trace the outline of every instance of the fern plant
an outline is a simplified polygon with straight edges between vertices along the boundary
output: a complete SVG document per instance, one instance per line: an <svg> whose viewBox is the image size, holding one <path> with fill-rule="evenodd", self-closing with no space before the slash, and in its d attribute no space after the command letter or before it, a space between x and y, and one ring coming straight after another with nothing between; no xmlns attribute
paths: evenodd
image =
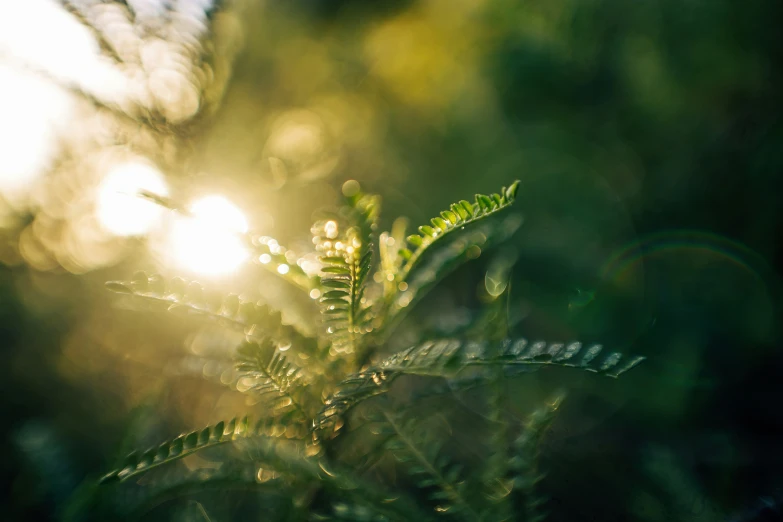
<svg viewBox="0 0 783 522"><path fill-rule="evenodd" d="M575 368L616 377L634 367L644 358L605 352L601 346L507 338L433 339L390 354L389 341L407 313L441 278L480 251L506 239L521 225L518 216L487 220L515 203L519 181L491 195L476 194L473 202L459 201L407 236L405 220L396 220L390 232L378 232L380 197L363 193L354 181L344 184L345 205L339 213L312 226L313 240L321 265L318 275L309 275L270 237L248 236L247 243L261 265L318 300L321 315L317 330L283 324L280 313L263 304L206 290L198 283L139 272L129 281L106 283L109 289L166 306L170 311L197 314L229 327L239 327L247 337L236 350L235 389L260 398L253 413L185 434L140 453L132 453L101 479L102 489L136 483L142 475L202 450L230 443L238 444L258 472L250 480L244 471L234 477L242 483L263 488L274 482L276 494L285 493L291 501L280 520L466 520L470 521L541 520L542 510L535 488L539 478L536 461L538 444L560 400L533 414L525 427L504 422L503 404L509 400L498 387L489 406L493 423L505 425L493 438L494 450L515 457L488 460L484 469L468 473L449 457L448 448L406 407L404 411L386 397L399 377L424 377L448 383L447 390L474 388L499 377L509 378L549 365ZM366 478L382 461L387 471L401 464L419 494L403 495L388 490L388 484ZM200 487L228 482L231 473L211 473L186 482ZM351 444L351 438L369 429L369 446ZM439 393L436 381L419 397ZM390 465L383 459L392 454L398 463ZM158 199L158 203L177 209L170 202ZM507 445L507 432L517 441ZM173 481L171 488L181 487L182 481Z"/></svg>

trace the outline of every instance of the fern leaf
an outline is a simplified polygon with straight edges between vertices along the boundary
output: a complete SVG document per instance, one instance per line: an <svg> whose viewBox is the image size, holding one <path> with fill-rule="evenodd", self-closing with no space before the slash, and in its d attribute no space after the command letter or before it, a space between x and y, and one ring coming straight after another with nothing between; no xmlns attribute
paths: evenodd
<svg viewBox="0 0 783 522"><path fill-rule="evenodd" d="M378 367L379 371L392 372L402 372L406 374L439 377L447 377L458 373L468 367L497 366L530 366L553 365L579 368L584 370L607 375L615 378L639 364L646 357L638 356L628 358L616 351L602 357L603 347L599 343L586 347L580 342L564 343L549 343L542 341L529 342L527 339L521 338L513 341L509 339L503 340L500 353L490 353L490 342L456 341L427 342L394 355L382 362Z"/></svg>
<svg viewBox="0 0 783 522"><path fill-rule="evenodd" d="M225 462L218 468L203 468L187 472L179 469L174 472L157 474L154 480L147 482L144 487L125 490L122 501L118 507L123 514L128 513L130 520L144 520L150 511L164 502L191 495L199 495L209 491L222 492L233 490L252 490L258 494L271 495L279 494L280 484L273 482L260 483L255 465L245 462ZM113 519L104 516L104 520Z"/></svg>
<svg viewBox="0 0 783 522"><path fill-rule="evenodd" d="M464 520L481 520L466 498L464 480L460 480L460 466L449 465L448 460L442 455L441 444L434 440L411 419L403 420L387 412L382 410L381 415L392 436L387 439L386 446L402 464L406 464L406 469L421 489L434 487L438 489L429 497L440 504L436 510L460 515Z"/></svg>
<svg viewBox="0 0 783 522"><path fill-rule="evenodd" d="M272 393L281 396L284 400L277 404L277 409L289 408L307 419L307 414L300 397L307 385L303 383L301 370L289 362L285 356L277 350L271 342L260 344L256 342L243 342L237 350L236 367L243 377L250 381L246 386L248 392L260 395Z"/></svg>
<svg viewBox="0 0 783 522"><path fill-rule="evenodd" d="M488 390L487 417L491 427L491 434L489 438L489 446L491 450L483 465L482 476L487 501L486 508L482 514L483 520L511 521L512 507L509 502L510 484L506 477L508 470L508 424L506 420L506 384L504 367L498 366L491 369Z"/></svg>
<svg viewBox="0 0 783 522"><path fill-rule="evenodd" d="M408 281L395 286L396 291L387 297L386 319L382 329L376 332L376 344L382 344L395 328L427 293L432 288L447 275L467 261L508 239L517 231L523 221L519 215L512 215L499 222L485 222L474 226L471 232L461 236L435 252L420 264L419 268L410 276Z"/></svg>
<svg viewBox="0 0 783 522"><path fill-rule="evenodd" d="M181 435L141 454L133 453L127 456L119 466L100 479L100 483L108 483L118 481L123 481L142 474L154 468L177 460L202 450L208 448L245 438L260 436L270 436L274 431L270 420L261 420L253 426L249 417L243 417L209 426L201 430ZM285 432L284 428L281 433Z"/></svg>
<svg viewBox="0 0 783 522"><path fill-rule="evenodd" d="M225 295L207 290L198 282L175 277L167 280L158 274L150 274L140 271L135 273L130 281L110 281L106 283L107 288L115 292L128 294L165 305L171 313L192 313L208 316L222 324L241 329L250 336L272 337L279 345L292 345L305 353L314 353L316 349L316 341L293 326L283 324L280 312L272 309L263 303L245 300L234 294Z"/></svg>
<svg viewBox="0 0 783 522"><path fill-rule="evenodd" d="M544 520L546 515L542 511L544 500L536 491L538 482L543 478L538 469L539 446L545 432L550 425L565 396L560 395L545 406L533 412L528 418L526 425L514 444L515 455L509 463L513 475L513 486L524 513L526 521L537 522Z"/></svg>
<svg viewBox="0 0 783 522"><path fill-rule="evenodd" d="M506 367L533 368L549 365L572 367L603 374L615 378L644 361L644 356L627 357L615 351L602 358L602 345L583 346L580 342L564 343L530 342L524 339L502 341L500 353L489 353L489 343L454 340L444 340L417 345L394 355L362 371L349 376L338 385L335 392L325 401L325 405L315 419L314 426L319 429L327 427L355 405L369 398L386 393L395 379L403 375L413 375L433 377L452 378L469 367L482 368L500 366Z"/></svg>
<svg viewBox="0 0 783 522"><path fill-rule="evenodd" d="M375 243L375 236L378 225L378 221L380 213L381 201L379 196L371 194L363 194L356 183L357 192L350 194L344 190L347 204L345 208L345 212L348 216L348 221L358 228L360 236L360 240L368 247L368 250L372 250L370 246Z"/></svg>
<svg viewBox="0 0 783 522"><path fill-rule="evenodd" d="M322 255L320 259L323 264L321 282L322 294L320 300L324 322L336 353L354 354L360 351L361 334L368 332L370 306L365 304L364 293L372 263L374 232L377 227L379 200L377 196L369 196L358 193L348 198L348 204L344 211L351 224L342 234L336 221L327 221L316 224L313 228L317 248Z"/></svg>
<svg viewBox="0 0 783 522"><path fill-rule="evenodd" d="M435 243L455 230L459 230L468 225L474 223L508 207L514 202L520 181L516 181L508 188L503 188L500 194L485 195L477 193L474 204L463 200L451 205L449 209L441 212L439 217L432 218L431 225L423 225L418 228L420 234L413 234L407 238L408 246L400 249L400 255L404 260L400 268L397 280L398 283L406 281L424 253Z"/></svg>

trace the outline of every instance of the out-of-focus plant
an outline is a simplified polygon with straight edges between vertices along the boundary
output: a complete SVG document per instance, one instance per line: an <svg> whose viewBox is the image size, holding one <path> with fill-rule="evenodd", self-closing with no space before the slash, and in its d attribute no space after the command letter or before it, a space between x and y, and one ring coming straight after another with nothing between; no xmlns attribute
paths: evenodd
<svg viewBox="0 0 783 522"><path fill-rule="evenodd" d="M477 250L505 240L521 223L515 216L487 219L513 205L520 182L495 193L457 202L407 236L404 221L396 220L391 232L378 233L380 197L363 193L355 180L344 184L345 205L331 218L318 221L311 230L321 269L317 273L303 269L304 262L293 262L274 239L248 236L248 243L260 264L320 302L321 322L316 337L306 333L312 329L282 323L280 313L258 303L210 292L198 283L139 272L128 282L108 282L109 289L168 304L169 310L199 314L242 329L247 336L237 349L233 386L259 399L254 414L209 426L165 442L145 452L130 454L102 479L101 494L109 484L133 483L151 470L206 449L233 441L246 450L253 470L227 459L221 466L151 486L153 500L179 491L241 484L288 500L267 505L272 520L428 520L436 517L457 520L540 520L544 515L536 486L540 479L537 462L538 445L560 402L559 397L531 415L526 425L510 428L501 422L508 399L497 382L548 365L567 366L616 377L638 364L644 357L627 357L616 352L605 355L601 346L511 339L488 330L480 339L433 339L389 355L389 346L401 321L428 290L459 264L474 257ZM488 408L494 456L469 473L451 459L445 442L408 408L395 407L387 396L396 380L406 375L446 380L450 391L486 384L494 389ZM367 474L390 454L408 470L413 487L409 492L391 491ZM368 430L369 445L350 443L357 430ZM139 516L152 501L146 496L133 511ZM473 235L462 231L476 222Z"/></svg>

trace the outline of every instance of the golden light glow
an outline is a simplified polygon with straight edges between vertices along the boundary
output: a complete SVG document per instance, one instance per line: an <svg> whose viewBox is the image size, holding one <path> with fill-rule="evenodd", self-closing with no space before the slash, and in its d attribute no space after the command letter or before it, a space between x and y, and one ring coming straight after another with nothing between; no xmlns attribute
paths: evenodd
<svg viewBox="0 0 783 522"><path fill-rule="evenodd" d="M138 97L139 85L123 74L122 70L101 55L100 43L87 25L83 24L64 7L50 0L28 0L24 2L3 2L0 8L0 54L27 69L44 72L44 76L60 84L73 86L105 103L122 105ZM27 94L23 99L45 101L43 97Z"/></svg>
<svg viewBox="0 0 783 522"><path fill-rule="evenodd" d="M22 197L31 187L52 165L59 151L59 135L64 125L72 116L74 105L71 97L59 87L32 74L5 65L0 62L0 84L2 91L0 98L0 170L0 191L3 195L12 199L16 196Z"/></svg>
<svg viewBox="0 0 783 522"><path fill-rule="evenodd" d="M183 267L199 273L215 275L228 273L235 270L248 258L249 254L240 235L246 232L248 227L245 217L237 207L222 196L213 195L202 198L190 206L191 215L178 217L172 228L168 245L174 255L176 263Z"/></svg>
<svg viewBox="0 0 783 522"><path fill-rule="evenodd" d="M96 212L100 223L108 231L116 235L125 236L144 235L160 220L164 209L158 205L139 196L142 191L161 196L168 196L168 190L162 174L149 165L139 162L129 162L117 165L109 172L100 185Z"/></svg>

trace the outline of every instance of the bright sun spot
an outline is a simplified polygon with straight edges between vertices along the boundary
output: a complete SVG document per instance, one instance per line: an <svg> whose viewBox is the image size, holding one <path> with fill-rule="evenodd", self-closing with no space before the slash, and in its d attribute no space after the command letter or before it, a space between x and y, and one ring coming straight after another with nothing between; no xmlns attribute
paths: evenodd
<svg viewBox="0 0 783 522"><path fill-rule="evenodd" d="M75 103L72 96L57 86L31 73L14 69L0 62L0 84L2 91L0 98L0 191L7 197L23 197L39 178L51 167L60 151L59 136L66 122L72 120ZM0 57L4 52L0 46Z"/></svg>
<svg viewBox="0 0 783 522"><path fill-rule="evenodd" d="M97 207L97 214L99 221L104 228L115 235L126 236L144 235L160 219L164 209L155 203L139 196L139 192L146 192L161 196L168 196L168 190L162 174L149 165L139 162L130 162L117 165L105 177L99 188Z"/></svg>
<svg viewBox="0 0 783 522"><path fill-rule="evenodd" d="M191 215L179 217L172 228L169 246L172 248L177 263L186 268L200 273L216 275L231 272L247 259L249 254L240 235L248 230L247 222L241 211L229 201L221 196L212 195L203 198L190 205Z"/></svg>

